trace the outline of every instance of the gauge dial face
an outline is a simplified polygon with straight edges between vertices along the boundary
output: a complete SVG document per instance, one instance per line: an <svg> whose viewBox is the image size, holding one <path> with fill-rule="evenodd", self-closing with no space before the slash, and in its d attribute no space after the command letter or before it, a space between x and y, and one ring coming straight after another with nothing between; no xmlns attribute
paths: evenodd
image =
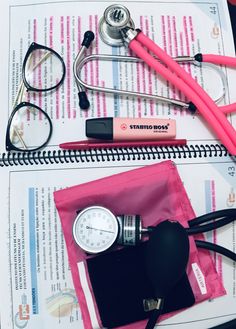
<svg viewBox="0 0 236 329"><path fill-rule="evenodd" d="M83 209L78 215L75 220L73 227L73 235L76 242L83 250L89 253L98 253L107 250L115 241L118 235L118 222L116 218L112 212L106 208L98 206L93 206Z"/></svg>

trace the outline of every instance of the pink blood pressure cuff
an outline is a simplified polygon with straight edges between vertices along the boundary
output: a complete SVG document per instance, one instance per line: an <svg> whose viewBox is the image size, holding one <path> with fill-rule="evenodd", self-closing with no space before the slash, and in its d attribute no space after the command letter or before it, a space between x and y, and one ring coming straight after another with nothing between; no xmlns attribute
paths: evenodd
<svg viewBox="0 0 236 329"><path fill-rule="evenodd" d="M85 208L89 206L98 205L108 208L115 214L137 214L141 216L143 227L154 226L164 220L178 220L184 227L188 227L188 220L193 219L195 215L181 180L178 174L175 164L170 161L165 161L158 164L143 167L64 189L54 192L54 200L60 217L65 238L74 285L77 295L84 323L85 329L111 327L134 329L144 329L149 314L144 312L141 304L144 297L148 298L152 297L152 289L146 277L143 261L143 252L145 252L145 242L138 247L115 249L105 253L93 256L88 255L78 247L73 237L72 230L74 221L77 215L77 210ZM190 251L186 274L173 290L167 300L161 320L174 315L180 309L202 301L224 295L225 291L220 278L216 272L210 253L197 248L192 237L190 237ZM197 239L204 237L198 234Z"/></svg>

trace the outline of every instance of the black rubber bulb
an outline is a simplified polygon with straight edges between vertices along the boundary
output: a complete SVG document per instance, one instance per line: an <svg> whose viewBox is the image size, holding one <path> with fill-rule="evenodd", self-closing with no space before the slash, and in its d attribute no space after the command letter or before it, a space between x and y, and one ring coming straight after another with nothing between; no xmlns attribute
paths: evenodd
<svg viewBox="0 0 236 329"><path fill-rule="evenodd" d="M189 239L184 227L180 223L176 222L164 221L156 226L152 231L147 245L146 264L147 274L155 292L155 298L162 299L162 307L164 298L168 295L171 290L183 276L185 272L189 257ZM161 310L157 310L152 313L148 324L146 328L153 328L157 319L160 314Z"/></svg>

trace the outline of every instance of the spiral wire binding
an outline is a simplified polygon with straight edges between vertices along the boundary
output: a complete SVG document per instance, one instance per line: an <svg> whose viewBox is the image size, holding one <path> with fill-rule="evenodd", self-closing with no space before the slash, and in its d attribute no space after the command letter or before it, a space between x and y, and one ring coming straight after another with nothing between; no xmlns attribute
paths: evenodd
<svg viewBox="0 0 236 329"><path fill-rule="evenodd" d="M79 150L54 150L31 152L16 152L2 153L0 160L0 167L26 165L58 164L69 163L105 162L109 161L113 162L118 161L153 160L179 159L194 158L200 158L225 157L229 155L226 149L223 145L217 144L203 145L168 146L148 147L149 146L141 147L116 148L104 149L96 149L83 151Z"/></svg>

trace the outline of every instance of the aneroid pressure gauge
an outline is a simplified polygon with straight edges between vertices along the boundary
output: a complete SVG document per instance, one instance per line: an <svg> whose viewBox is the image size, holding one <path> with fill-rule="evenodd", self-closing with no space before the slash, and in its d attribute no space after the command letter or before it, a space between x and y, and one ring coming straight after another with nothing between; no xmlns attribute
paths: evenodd
<svg viewBox="0 0 236 329"><path fill-rule="evenodd" d="M136 215L122 215L116 216L107 208L100 206L92 206L87 208L86 208L79 212L73 224L73 235L76 242L86 253L97 253L102 252L110 248L115 243L123 245L137 245L141 240L141 234L149 231L146 229L142 229L141 224L140 216Z"/></svg>

